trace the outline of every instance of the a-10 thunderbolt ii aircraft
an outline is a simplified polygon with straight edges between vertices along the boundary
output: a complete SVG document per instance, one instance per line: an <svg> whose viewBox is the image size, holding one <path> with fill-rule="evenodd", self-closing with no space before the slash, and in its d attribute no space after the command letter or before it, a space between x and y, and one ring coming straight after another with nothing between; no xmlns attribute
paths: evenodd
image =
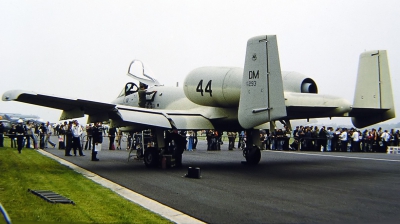
<svg viewBox="0 0 400 224"><path fill-rule="evenodd" d="M138 85L134 82L127 83L119 96L111 103L96 102L79 99L70 99L19 90L6 91L3 95L3 101L18 101L62 110L61 120L82 117L87 114L89 123L100 121L111 121L111 125L118 127L124 131L132 131L151 130L155 142L154 147L148 147L144 153L144 163L148 166L156 166L163 154L171 154L178 166L182 163L183 144L177 144L169 151L169 144L173 138L170 131L174 129L183 130L201 130L214 129L222 131L235 131L246 130L247 134L246 147L244 153L247 163L258 164L261 158L259 132L260 125L277 121L288 122L293 119L303 119L329 117L351 117L354 126L360 128L390 119L395 117L392 89L387 54L385 50L366 51L360 55L357 81L353 105L343 98L318 94L318 88L314 80L296 72L281 72L276 35L264 35L248 39L244 67L201 67L190 72L185 79L183 87L170 87L159 85L158 81L147 74L145 66L141 65L142 77L130 71L141 61L132 61L127 74L137 81L149 85L146 108L138 107L139 97Z"/></svg>

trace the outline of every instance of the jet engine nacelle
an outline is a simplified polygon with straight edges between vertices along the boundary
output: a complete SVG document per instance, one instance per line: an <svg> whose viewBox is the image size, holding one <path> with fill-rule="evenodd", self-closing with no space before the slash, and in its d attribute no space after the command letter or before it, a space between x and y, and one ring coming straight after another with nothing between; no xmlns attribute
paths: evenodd
<svg viewBox="0 0 400 224"><path fill-rule="evenodd" d="M241 83L243 74L243 69L234 67L201 67L190 72L186 77L184 81L184 92L187 98L194 103L205 106L220 107L237 107L239 104Z"/></svg>
<svg viewBox="0 0 400 224"><path fill-rule="evenodd" d="M314 80L310 78L309 78L302 74L297 72L282 72L283 82L284 91L290 92L301 93L313 93L317 94L318 93L318 89L316 84Z"/></svg>

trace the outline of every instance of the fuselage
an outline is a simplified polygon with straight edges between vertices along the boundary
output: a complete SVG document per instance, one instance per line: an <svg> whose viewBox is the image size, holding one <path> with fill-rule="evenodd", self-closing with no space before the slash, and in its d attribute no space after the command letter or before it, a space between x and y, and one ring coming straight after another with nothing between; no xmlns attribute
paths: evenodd
<svg viewBox="0 0 400 224"><path fill-rule="evenodd" d="M148 108L157 110L174 111L178 112L181 111L197 113L210 120L216 129L233 130L238 130L242 129L239 124L238 119L238 110L240 95L240 91L241 77L232 78L229 82L231 86L221 83L221 86L216 86L217 82L213 82L213 93L212 97L217 98L218 89L229 89L231 96L237 96L237 99L230 99L229 106L223 106L217 107L213 105L208 106L196 104L190 100L182 87L156 86L150 87L146 92L156 92L154 96L148 97ZM346 100L342 98L328 95L309 93L304 93L285 91L284 94L287 111L287 115L284 119L290 120L295 119L330 117L339 117L348 116L348 112L351 111L351 104ZM122 94L112 102L118 105L122 105L134 107L139 107L139 96L137 91L128 95ZM315 110L315 108L320 108L320 110Z"/></svg>

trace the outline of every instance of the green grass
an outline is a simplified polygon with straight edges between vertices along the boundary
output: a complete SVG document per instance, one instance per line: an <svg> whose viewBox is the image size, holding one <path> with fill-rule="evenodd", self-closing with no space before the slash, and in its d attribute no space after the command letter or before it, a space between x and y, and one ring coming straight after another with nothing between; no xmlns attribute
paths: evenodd
<svg viewBox="0 0 400 224"><path fill-rule="evenodd" d="M125 199L108 189L82 176L71 169L60 164L53 160L42 155L35 150L27 149L23 149L20 155L16 149L7 148L0 148L0 201L10 217L13 223L94 223L169 223L169 221L160 216L149 211ZM52 204L27 191L28 189L39 190L50 190L68 198L75 202L76 205L68 204ZM5 146L10 146L8 138L5 142ZM3 220L0 212L0 224Z"/></svg>

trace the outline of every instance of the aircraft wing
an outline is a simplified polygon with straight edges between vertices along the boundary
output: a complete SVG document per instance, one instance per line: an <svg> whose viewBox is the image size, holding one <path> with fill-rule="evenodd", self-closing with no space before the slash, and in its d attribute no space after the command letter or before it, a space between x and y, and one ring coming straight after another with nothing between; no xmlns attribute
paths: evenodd
<svg viewBox="0 0 400 224"><path fill-rule="evenodd" d="M19 90L12 90L4 93L2 99L4 101L15 101L27 103L42 106L56 109L63 110L63 114L61 115L60 120L82 117L86 114L95 114L113 112L115 108L115 104L104 103L100 102L78 99L68 98L51 95L42 94L34 92Z"/></svg>
<svg viewBox="0 0 400 224"><path fill-rule="evenodd" d="M84 116L84 114L89 114L89 122L93 122L99 120L107 120L111 118L119 121L121 125L131 125L151 128L152 127L159 127L169 129L173 128L180 129L214 129L214 127L210 121L197 112L183 111L173 111L150 109L113 104L79 99L68 98L51 95L41 94L34 92L19 90L12 90L4 93L2 97L3 101L15 101L27 103L51 108L58 109L63 111L60 120L70 119Z"/></svg>

